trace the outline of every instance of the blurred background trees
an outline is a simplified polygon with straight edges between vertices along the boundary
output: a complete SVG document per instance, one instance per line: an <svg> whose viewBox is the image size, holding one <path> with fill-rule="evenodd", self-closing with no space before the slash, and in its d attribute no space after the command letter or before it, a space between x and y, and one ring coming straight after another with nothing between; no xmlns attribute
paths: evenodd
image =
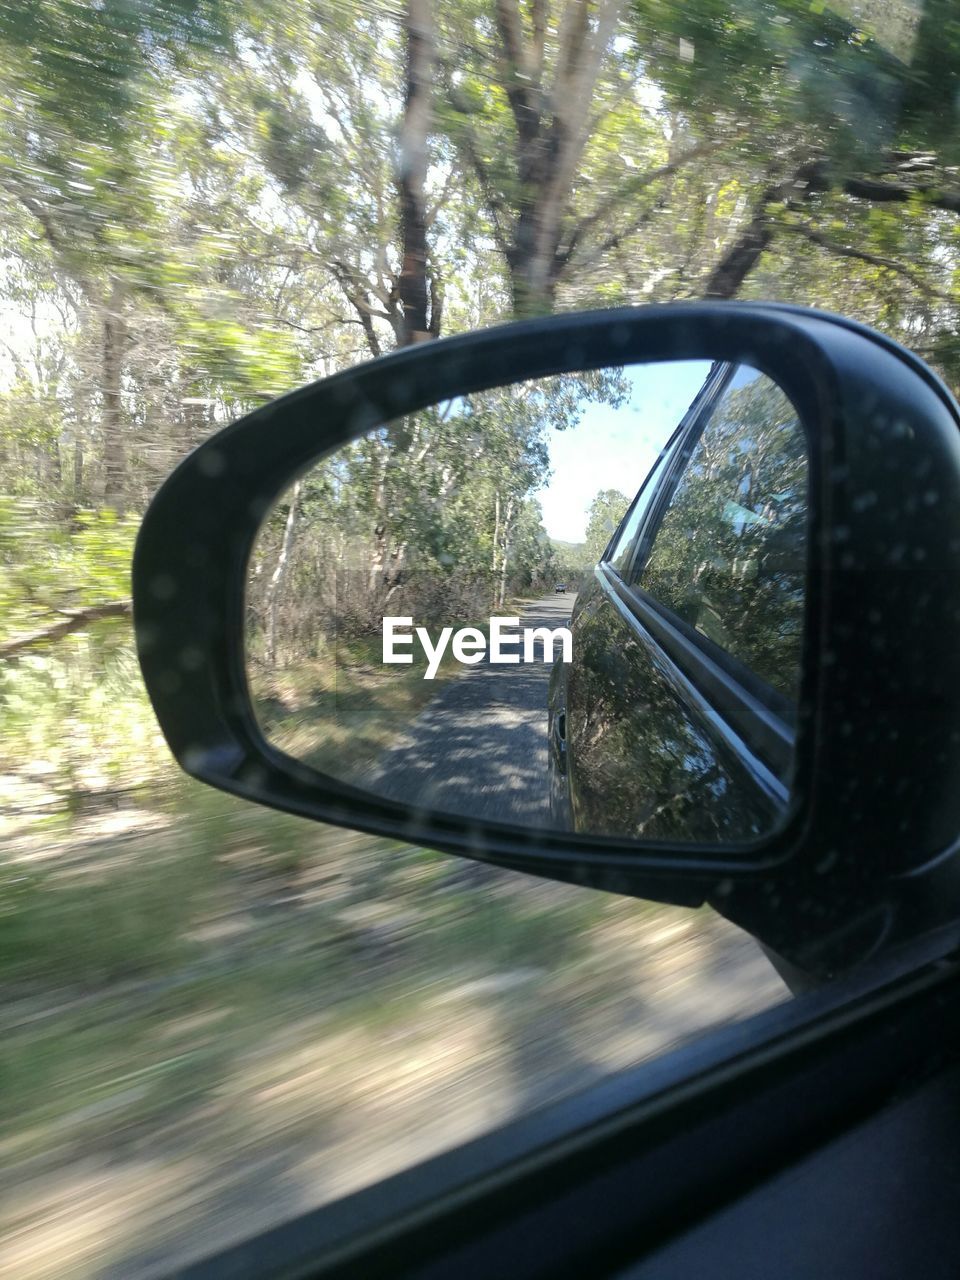
<svg viewBox="0 0 960 1280"><path fill-rule="evenodd" d="M226 421L283 390L399 345L556 309L698 297L783 299L825 306L872 323L926 355L954 385L960 378L957 275L960 216L956 116L960 21L941 0L762 4L757 0L411 0L400 10L375 4L160 0L140 5L30 0L0 8L0 455L4 467L0 510L0 645L13 646L1 680L22 683L32 662L60 672L90 639L105 661L129 636L123 563L148 497L178 458ZM491 436L477 452L477 473L452 505L445 533L425 509L420 555L449 556L453 528L495 579L511 563L542 580L582 552L548 544L532 494L547 468L544 435L559 425L544 414L505 429L527 461L515 466ZM412 549L390 541L411 444L399 430L370 445L389 484L356 491L385 593L411 561ZM287 526L325 510L318 487L276 514L275 556Z"/></svg>

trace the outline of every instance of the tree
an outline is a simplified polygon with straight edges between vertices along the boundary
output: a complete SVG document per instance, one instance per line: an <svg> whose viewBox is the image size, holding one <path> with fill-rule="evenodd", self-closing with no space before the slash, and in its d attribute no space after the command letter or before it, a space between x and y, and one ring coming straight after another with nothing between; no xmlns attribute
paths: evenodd
<svg viewBox="0 0 960 1280"><path fill-rule="evenodd" d="M640 584L675 613L737 658L773 687L792 697L798 685L805 602L808 514L808 446L794 408L777 384L759 373L751 381L722 395L696 445L657 528Z"/></svg>
<svg viewBox="0 0 960 1280"><path fill-rule="evenodd" d="M527 6L516 0L475 0L471 5L444 8L446 46L456 51L442 66L446 103L444 122L465 170L474 179L494 244L502 255L509 275L513 315L524 316L554 310L559 286L604 257L645 225L663 202L672 176L717 148L713 138L695 138L675 119L666 125L638 97L644 77L643 56L630 46L629 29L619 0L534 0Z"/></svg>
<svg viewBox="0 0 960 1280"><path fill-rule="evenodd" d="M180 349L194 365L209 363L211 372L226 368L254 394L271 394L286 382L291 366L274 335L239 334L227 308L232 297L216 278L224 253L196 231L182 183L190 164L183 150L198 140L186 121L189 113L177 102L181 76L200 60L230 47L224 12L214 3L128 5L109 0L94 13L48 0L32 0L17 11L6 6L0 26L0 53L5 71L0 106L0 137L7 160L0 173L0 189L8 210L25 211L51 254L62 286L77 298L100 333L96 397L99 402L102 502L121 510L129 499L129 419L125 410L124 379L128 356L142 316L159 307L175 331ZM220 307L210 305L218 292Z"/></svg>
<svg viewBox="0 0 960 1280"><path fill-rule="evenodd" d="M434 244L445 184L433 175L437 159L434 135L435 32L432 0L408 0L401 19L369 5L345 4L334 9L274 7L245 11L241 23L253 45L253 56L238 64L219 68L218 96L211 105L212 127L232 133L269 175L287 211L279 227L278 245L295 271L312 279L316 290L332 284L341 302L337 323L359 326L368 356L440 334L443 312L443 268Z"/></svg>
<svg viewBox="0 0 960 1280"><path fill-rule="evenodd" d="M610 539L620 523L630 504L630 499L617 489L605 489L598 492L589 506L585 545L588 562L592 565L599 561Z"/></svg>
<svg viewBox="0 0 960 1280"><path fill-rule="evenodd" d="M959 243L955 83L960 79L958 24L945 0L928 0L916 23L894 24L867 0L844 15L798 0L771 7L752 0L466 0L407 0L403 6L218 3L214 0L106 1L93 9L40 0L0 11L1 298L19 319L0 347L0 439L7 495L15 504L4 551L10 640L126 598L122 582L90 595L59 588L9 530L34 523L55 564L81 535L93 507L131 513L109 527L128 552L137 514L168 469L205 435L266 397L401 344L560 306L698 297L781 297L842 310L908 342L960 384ZM586 385L568 380L540 397L518 388L386 425L337 464L306 477L297 502L272 514L264 531L258 608L279 565L277 644L311 620L290 603L313 582L327 607L325 564L357 567L369 589L364 618L413 589L420 570L495 604L554 565L532 494L546 472L545 439L571 417ZM595 560L619 512L604 515L588 554Z"/></svg>
<svg viewBox="0 0 960 1280"><path fill-rule="evenodd" d="M747 0L695 0L681 7L666 0L634 0L632 11L637 48L647 50L649 69L675 108L688 114L698 129L742 135L727 174L743 197L724 237L722 250L693 292L716 298L736 297L768 252L781 253L790 265L763 280L767 297L771 278L779 278L781 291L794 277L792 258L800 236L823 252L863 264L872 274L891 272L926 296L953 304L953 297L937 288L938 264L896 249L886 234L883 248L870 244L870 219L857 221L859 237L853 242L842 235L852 210L894 206L904 222L923 208L931 218L960 211L960 194L948 166L955 153L957 102L942 90L960 76L960 25L938 0L929 0L914 31L906 7L892 9L880 3L857 6L857 20L829 8L794 0L771 9ZM890 231L880 218L872 224Z"/></svg>

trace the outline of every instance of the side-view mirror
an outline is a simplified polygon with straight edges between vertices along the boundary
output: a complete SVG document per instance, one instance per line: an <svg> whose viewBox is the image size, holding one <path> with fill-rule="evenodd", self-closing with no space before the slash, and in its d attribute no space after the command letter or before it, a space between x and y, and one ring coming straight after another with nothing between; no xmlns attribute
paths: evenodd
<svg viewBox="0 0 960 1280"><path fill-rule="evenodd" d="M960 412L946 388L918 358L867 328L820 312L780 305L680 304L531 321L406 349L300 389L226 427L187 458L159 490L143 522L134 560L134 610L141 669L162 729L180 765L198 779L261 804L544 876L663 901L714 905L801 974L823 977L960 913Z"/></svg>

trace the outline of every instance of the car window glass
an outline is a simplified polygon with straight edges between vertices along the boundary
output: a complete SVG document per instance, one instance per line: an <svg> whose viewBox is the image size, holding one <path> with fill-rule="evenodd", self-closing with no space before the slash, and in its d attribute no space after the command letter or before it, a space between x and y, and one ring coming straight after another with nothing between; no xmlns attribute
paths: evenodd
<svg viewBox="0 0 960 1280"><path fill-rule="evenodd" d="M948 0L821 0L806 4L666 0L655 5L503 2L218 4L0 0L0 127L3 137L0 310L0 967L4 1181L0 1202L0 1255L12 1276L157 1275L352 1191L783 997L783 986L757 942L718 915L550 882L258 807L189 780L175 765L139 676L129 566L142 515L169 470L226 424L285 393L398 347L560 310L718 298L789 299L879 327L893 342L917 347L960 394L957 167L960 162L960 25ZM580 431L602 447L554 502L522 481L543 466L540 446L514 453L527 406L508 401L477 436L484 483L465 483L432 445L436 488L418 507L424 541L456 513L485 524L481 568L506 616L533 598L533 569L566 616L697 388L654 425L643 405L616 441L602 405L578 427L558 396L547 442L558 478ZM669 692L622 681L620 666L602 668L603 696L587 703L582 730L616 765L597 764L597 808L611 784L634 799ZM357 642L344 615L323 657L343 720L345 756L422 698L429 684L397 665L396 702L371 715L369 674L380 653ZM672 789L669 806L651 805L645 834L722 810L726 777L713 775L689 706L663 747L676 768L644 783ZM304 566L345 551L307 538L308 521L342 482L335 473L278 512L257 587L267 616ZM409 553L386 524L369 574L402 585ZM370 469L367 497L414 504L400 473ZM276 689L279 712L311 702L311 689L286 668ZM184 646L165 677L174 692L200 671L202 654ZM613 646L613 601L584 617L601 653ZM229 493L232 478L208 452L197 485ZM186 608L176 572L151 584L173 614ZM609 358L626 358L621 317L611 309ZM783 634L767 663L793 671L796 655ZM469 737L457 759L475 783L478 746ZM865 877L851 888L850 911L870 909ZM613 513L588 545L591 507ZM404 381L402 356L381 385Z"/></svg>
<svg viewBox="0 0 960 1280"><path fill-rule="evenodd" d="M626 516L609 555L608 560L619 573L625 574L629 569L636 537L672 459L675 446L665 450L651 472L640 491L631 509Z"/></svg>
<svg viewBox="0 0 960 1280"><path fill-rule="evenodd" d="M718 401L665 510L640 579L641 586L686 623L725 650L780 693L795 698L800 672L807 530L807 460L804 434L793 406L777 385L758 371L741 366Z"/></svg>
<svg viewBox="0 0 960 1280"><path fill-rule="evenodd" d="M675 438L668 443L641 487L635 500L624 520L606 560L618 573L625 575L629 572L638 534L661 487L662 482L672 463L682 434L678 429ZM709 378L700 389L690 408L684 416L683 423L687 423L708 390L714 383L718 366L714 366Z"/></svg>

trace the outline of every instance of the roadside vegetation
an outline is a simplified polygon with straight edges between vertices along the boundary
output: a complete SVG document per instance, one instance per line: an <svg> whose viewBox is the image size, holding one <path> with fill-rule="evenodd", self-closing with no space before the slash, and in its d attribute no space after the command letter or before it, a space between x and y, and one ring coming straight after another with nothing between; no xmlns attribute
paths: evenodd
<svg viewBox="0 0 960 1280"><path fill-rule="evenodd" d="M254 706L261 727L270 742L315 768L341 776L356 777L364 766L373 764L441 690L446 681L463 673L449 648L441 658L433 681L423 679L427 664L424 652L411 645L411 664L385 665L381 659L381 637L379 633L338 641L321 655L281 667L253 666L250 672Z"/></svg>
<svg viewBox="0 0 960 1280"><path fill-rule="evenodd" d="M758 953L716 918L592 893L464 864L424 850L316 827L168 779L162 809L129 813L130 825L76 818L69 842L39 841L4 865L0 961L0 1154L0 1257L13 1275L54 1276L68 1263L86 1275L113 1263L127 1276L149 1266L151 1250L176 1261L288 1213L301 1193L316 1204L590 1082L599 1075L780 998L780 985Z"/></svg>

